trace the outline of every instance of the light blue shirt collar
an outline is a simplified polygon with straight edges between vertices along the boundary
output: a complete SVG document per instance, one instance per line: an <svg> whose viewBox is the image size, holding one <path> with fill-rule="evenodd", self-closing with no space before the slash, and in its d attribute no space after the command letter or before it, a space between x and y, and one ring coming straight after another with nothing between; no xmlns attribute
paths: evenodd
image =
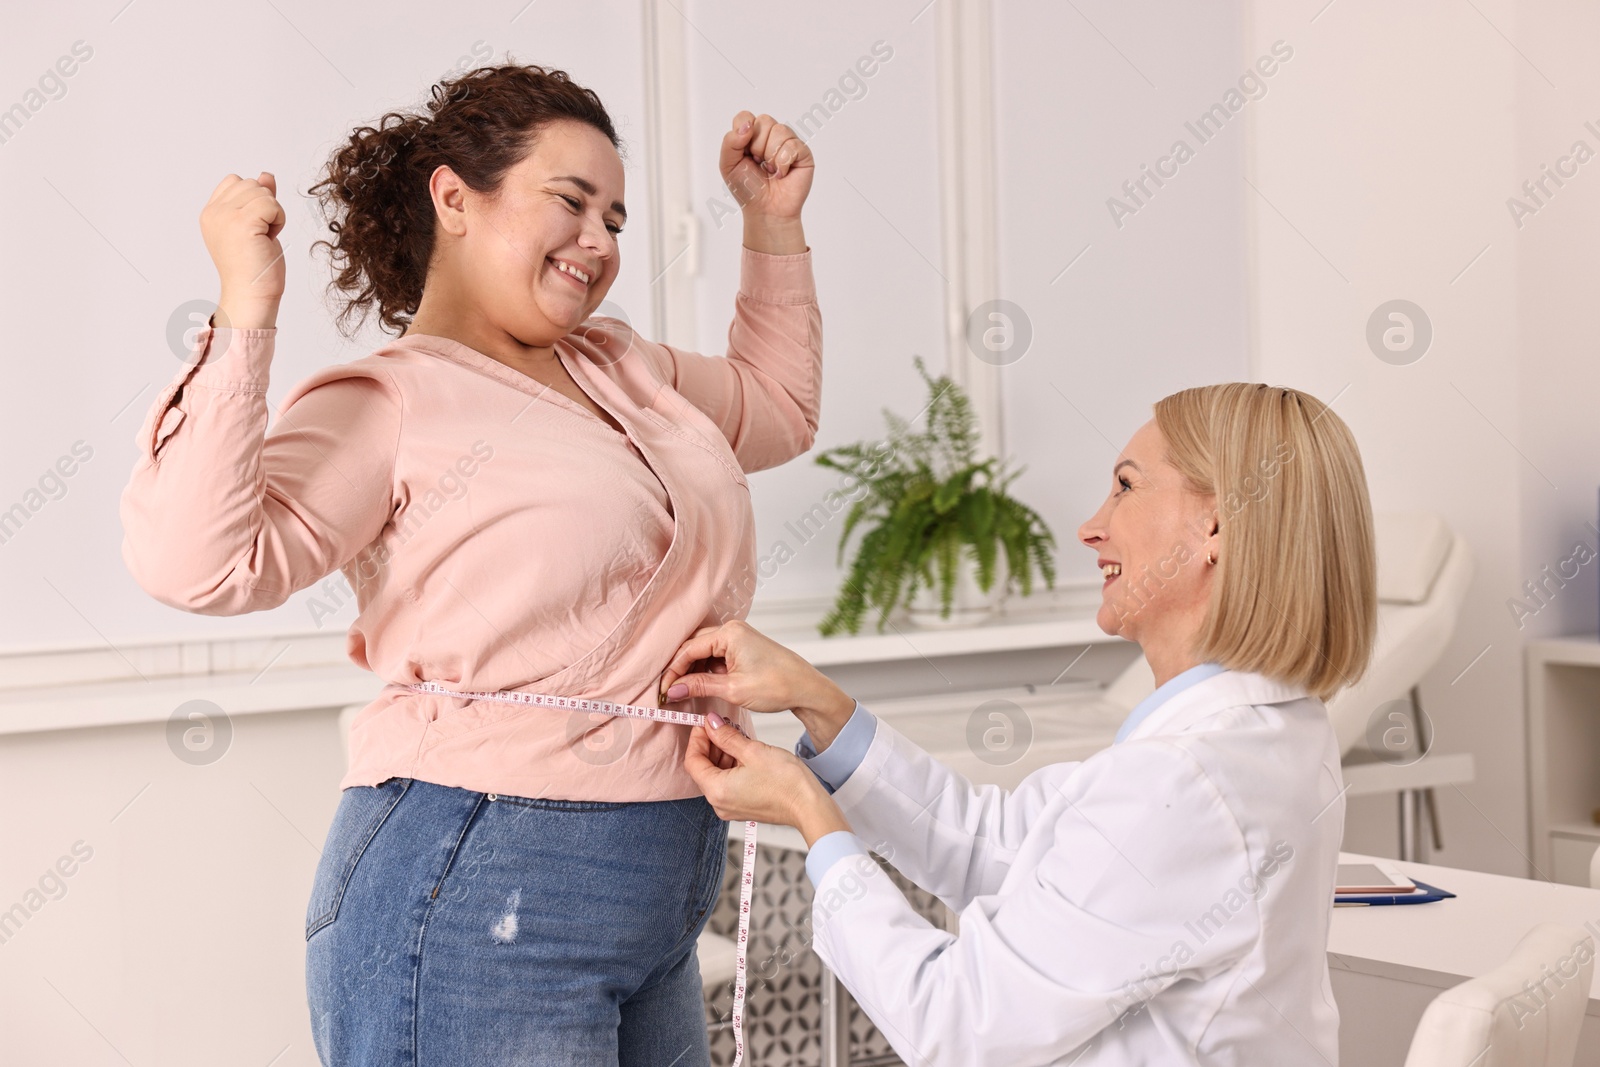
<svg viewBox="0 0 1600 1067"><path fill-rule="evenodd" d="M1121 742L1146 718L1167 700L1197 683L1222 672L1224 668L1218 664L1207 662L1190 668L1171 678L1142 700L1134 707L1118 730L1113 743Z"/></svg>

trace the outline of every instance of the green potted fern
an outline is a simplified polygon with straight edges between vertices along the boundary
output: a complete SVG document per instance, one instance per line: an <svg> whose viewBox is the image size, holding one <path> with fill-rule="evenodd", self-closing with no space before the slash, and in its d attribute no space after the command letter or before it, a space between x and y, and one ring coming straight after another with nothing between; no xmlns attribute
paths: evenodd
<svg viewBox="0 0 1600 1067"><path fill-rule="evenodd" d="M858 443L829 449L815 458L817 464L842 472L865 492L850 506L841 534L837 559L841 564L853 530L864 524L864 532L833 607L819 623L820 634L857 633L868 609L878 610L877 630L881 633L898 607L906 607L914 624L928 626L968 624L987 616L995 607L991 593L1002 554L1006 572L1002 597L1019 588L1024 596L1031 594L1035 564L1053 590L1055 538L1039 515L1007 493L1008 486L1026 467L1007 473L1003 461L976 458L978 439L976 420L965 392L946 375L931 379L919 355L913 362L929 389L926 431L914 431L907 420L884 408L889 428L888 442ZM957 589L974 585L988 602L963 605L963 612L952 615Z"/></svg>

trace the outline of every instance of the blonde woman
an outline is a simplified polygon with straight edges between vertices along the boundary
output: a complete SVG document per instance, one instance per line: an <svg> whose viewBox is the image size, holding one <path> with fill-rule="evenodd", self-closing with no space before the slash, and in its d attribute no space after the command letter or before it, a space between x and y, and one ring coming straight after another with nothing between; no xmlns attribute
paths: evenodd
<svg viewBox="0 0 1600 1067"><path fill-rule="evenodd" d="M431 681L452 692L514 691L648 704L671 653L696 629L749 611L756 544L747 472L774 467L809 449L820 418L821 323L800 215L814 168L807 146L769 116L740 112L721 140L720 170L743 207L744 251L726 359L690 353L635 336L618 317L593 317L621 267L626 201L618 135L598 97L557 70L510 64L474 70L434 87L427 114L392 113L352 133L314 188L333 217L331 250L348 312L371 311L402 336L363 358L319 370L290 390L270 431L265 395L285 266L276 237L286 220L271 176L223 179L200 218L222 284L218 315L139 430L140 456L122 502L127 567L152 596L190 612L234 615L273 607L338 568L354 590L359 613L348 633L350 659L389 683L352 725L349 765L306 908L307 984L314 1040L323 1063L343 1067L524 1063L669 1067L708 1060L695 942L721 886L727 831L683 766L688 727L417 691ZM703 709L740 710L710 697Z"/></svg>
<svg viewBox="0 0 1600 1067"><path fill-rule="evenodd" d="M795 755L749 739L725 722L698 728L686 764L722 816L795 826L808 842L815 948L909 1065L1196 1065L1337 1064L1338 1014L1329 983L1326 942L1343 821L1340 754L1323 702L1366 670L1376 627L1376 575L1370 508L1360 455L1348 428L1325 404L1298 390L1239 383L1186 390L1165 398L1115 461L1109 498L1078 532L1105 574L1098 624L1140 645L1159 685L1124 721L1113 744L1085 761L1044 767L1010 791L973 785L935 760L797 656L735 620L686 641L664 679L669 697L714 695L757 712L792 708L807 728ZM960 914L959 934L944 931L915 913L862 842ZM716 670L685 674L702 658Z"/></svg>

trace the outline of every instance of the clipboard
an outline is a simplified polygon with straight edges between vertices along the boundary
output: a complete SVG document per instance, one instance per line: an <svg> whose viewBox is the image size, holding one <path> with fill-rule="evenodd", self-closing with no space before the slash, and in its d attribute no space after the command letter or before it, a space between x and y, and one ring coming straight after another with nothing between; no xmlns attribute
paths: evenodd
<svg viewBox="0 0 1600 1067"><path fill-rule="evenodd" d="M1363 894L1335 895L1334 906L1373 906L1419 904L1455 897L1455 893L1426 884L1420 880L1412 879L1418 891L1401 894Z"/></svg>

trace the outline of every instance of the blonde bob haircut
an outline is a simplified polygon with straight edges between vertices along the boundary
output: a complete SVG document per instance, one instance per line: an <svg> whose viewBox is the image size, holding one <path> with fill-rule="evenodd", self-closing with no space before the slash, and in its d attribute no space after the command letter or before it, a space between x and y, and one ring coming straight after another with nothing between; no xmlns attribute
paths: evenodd
<svg viewBox="0 0 1600 1067"><path fill-rule="evenodd" d="M1194 649L1200 660L1298 685L1325 701L1366 672L1375 641L1377 610L1376 555L1370 502L1359 449L1347 425L1325 403L1299 390L1252 383L1227 383L1182 390L1155 403L1154 419L1167 444L1167 458L1197 494L1215 495L1220 545L1209 606Z"/></svg>

